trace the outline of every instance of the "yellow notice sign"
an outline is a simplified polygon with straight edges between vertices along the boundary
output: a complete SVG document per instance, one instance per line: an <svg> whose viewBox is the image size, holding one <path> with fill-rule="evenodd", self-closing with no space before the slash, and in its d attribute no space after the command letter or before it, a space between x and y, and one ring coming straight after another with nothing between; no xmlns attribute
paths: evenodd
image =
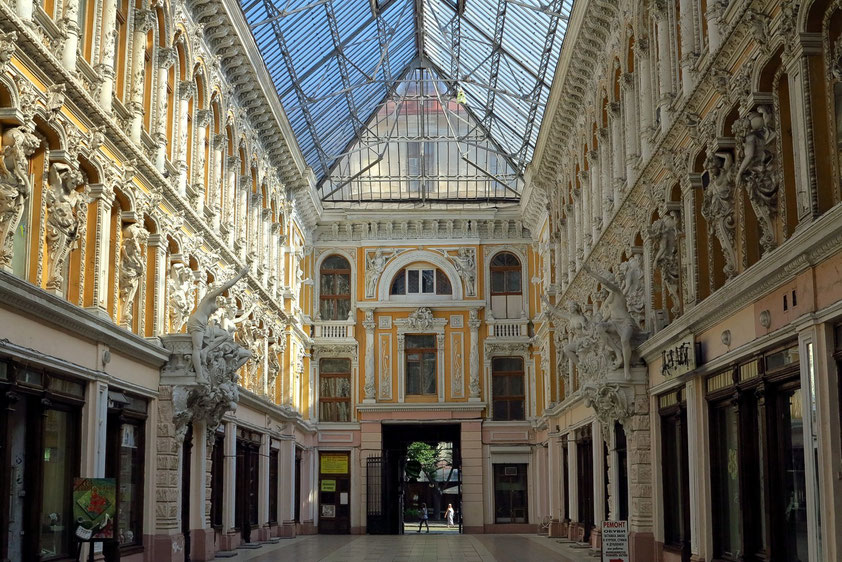
<svg viewBox="0 0 842 562"><path fill-rule="evenodd" d="M320 458L320 472L323 474L348 474L349 470L349 458L347 455L327 454L323 454Z"/></svg>
<svg viewBox="0 0 842 562"><path fill-rule="evenodd" d="M336 492L336 480L321 480L321 491L326 492Z"/></svg>

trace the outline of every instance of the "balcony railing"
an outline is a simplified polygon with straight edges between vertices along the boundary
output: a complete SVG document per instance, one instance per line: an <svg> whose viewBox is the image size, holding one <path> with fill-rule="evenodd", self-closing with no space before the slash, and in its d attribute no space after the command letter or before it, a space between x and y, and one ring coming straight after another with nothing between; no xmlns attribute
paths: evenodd
<svg viewBox="0 0 842 562"><path fill-rule="evenodd" d="M487 321L488 331L488 337L503 338L513 338L528 337L528 318L520 318L518 319L491 319Z"/></svg>
<svg viewBox="0 0 842 562"><path fill-rule="evenodd" d="M315 338L330 339L354 339L355 322L353 320L349 321L315 321Z"/></svg>

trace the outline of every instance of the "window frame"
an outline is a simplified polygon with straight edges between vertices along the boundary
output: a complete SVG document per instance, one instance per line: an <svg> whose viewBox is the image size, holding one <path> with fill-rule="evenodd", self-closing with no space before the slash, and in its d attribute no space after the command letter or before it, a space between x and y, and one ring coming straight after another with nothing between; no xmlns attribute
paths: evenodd
<svg viewBox="0 0 842 562"><path fill-rule="evenodd" d="M529 462L510 463L492 462L492 480L494 503L494 524L529 524ZM515 507L513 502L510 501L509 508L509 514L508 521L498 521L498 486L503 478L510 478L509 482L515 481L512 477L505 474L506 469L511 467L518 467L517 480L523 479L524 483L524 489L522 492L523 503ZM522 510L523 514L522 521L516 521L515 513L515 509ZM512 500L513 494L510 494L508 499Z"/></svg>
<svg viewBox="0 0 842 562"><path fill-rule="evenodd" d="M401 268L392 278L389 288L389 296L426 298L437 297L452 297L453 293L453 283L445 271L438 267L434 266L427 266L415 265ZM423 291L424 283L424 272L432 271L432 291ZM410 291L409 284L410 273L417 272L418 280L418 291ZM444 292L443 284L439 282L440 276L448 281L448 292ZM397 292L395 286L402 277L402 284L403 292Z"/></svg>
<svg viewBox="0 0 842 562"><path fill-rule="evenodd" d="M496 356L491 359L491 396L492 402L491 406L492 421L525 421L527 417L526 404L526 397L527 393L526 384L526 376L525 361L522 356ZM508 378L521 377L523 393L520 395L497 395L494 393L495 383L494 385L495 378ZM521 369L517 371L502 371L495 368L495 363L501 359L515 359L520 361ZM511 409L513 404L519 400L522 404L523 418L518 418L512 417ZM498 418L496 412L496 404L504 401L507 405L507 417L503 418Z"/></svg>
<svg viewBox="0 0 842 562"><path fill-rule="evenodd" d="M489 294L493 296L522 296L524 292L523 271L523 263L519 256L510 251L501 251L494 254L489 262ZM501 265L493 265L494 259L504 254L508 254L517 260L518 266L510 265L503 266ZM520 278L519 289L516 291L509 291L508 287L509 273L515 271L520 272ZM494 282L495 274L503 273L503 279L504 291L494 291Z"/></svg>
<svg viewBox="0 0 842 562"><path fill-rule="evenodd" d="M146 425L149 403L145 398L136 398L145 402L147 413L143 413L126 407L108 409L107 421L106 472L116 479L117 501L119 506L121 499L121 486L125 483L121 481L120 456L122 447L120 440L123 425L131 425L137 428L136 436L137 442L137 455L140 459L140 466L135 465L132 474L133 484L138 492L134 496L131 507L132 513L130 517L137 522L137 532L132 543L119 544L121 556L144 551L143 536L144 532L143 515L146 471ZM116 530L119 536L119 526Z"/></svg>
<svg viewBox="0 0 842 562"><path fill-rule="evenodd" d="M420 397L424 397L437 396L439 379L438 368L438 348L437 341L438 335L434 333L414 333L405 335L404 344L404 358L405 396ZM431 393L426 392L414 393L409 392L410 363L419 363L419 375L421 375L421 367L424 363L424 359L427 354L431 355L433 360L434 391ZM420 338L423 337L429 337L434 338L434 343L433 347L411 347L408 345L410 338ZM418 361L409 359L411 354L419 354L422 356ZM419 388L423 388L423 381L419 381Z"/></svg>
<svg viewBox="0 0 842 562"><path fill-rule="evenodd" d="M353 386L351 378L353 367L351 363L351 359L347 357L323 357L319 359L319 384L318 388L321 389L321 378L348 378L350 392L348 397L324 397L320 391L319 391L318 410L318 419L319 423L350 423L353 419L353 415L351 402L353 391ZM339 403L343 402L348 402L348 420L323 420L322 416L325 410L322 406L323 403ZM348 372L336 372L324 371L323 365L326 360L342 360L347 362L348 368Z"/></svg>
<svg viewBox="0 0 842 562"><path fill-rule="evenodd" d="M318 313L322 320L329 321L342 321L349 318L325 318L323 315L323 303L327 301L348 301L350 311L352 308L353 302L352 298L353 292L352 282L353 276L350 260L344 255L336 253L331 253L322 260L319 267L319 292ZM324 275L336 276L343 275L347 275L348 285L348 293L336 294L325 294L322 290L322 279ZM333 257L338 257L345 261L347 268L339 269L333 268L327 269L324 264ZM338 304L334 310L339 309Z"/></svg>

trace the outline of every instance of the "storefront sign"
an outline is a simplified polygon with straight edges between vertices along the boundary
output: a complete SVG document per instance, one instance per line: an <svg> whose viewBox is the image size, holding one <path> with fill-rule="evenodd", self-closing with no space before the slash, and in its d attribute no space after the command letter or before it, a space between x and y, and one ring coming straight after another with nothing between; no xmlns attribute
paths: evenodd
<svg viewBox="0 0 842 562"><path fill-rule="evenodd" d="M322 492L336 492L336 480L322 480L321 483L321 488L320 488Z"/></svg>
<svg viewBox="0 0 842 562"><path fill-rule="evenodd" d="M322 454L320 458L321 474L348 474L349 470L349 459L348 455Z"/></svg>
<svg viewBox="0 0 842 562"><path fill-rule="evenodd" d="M601 538L602 542L602 562L629 562L628 521L603 521Z"/></svg>
<svg viewBox="0 0 842 562"><path fill-rule="evenodd" d="M73 492L73 520L77 522L80 528L76 532L78 537L87 536L92 541L114 538L114 526L117 506L116 497L116 482L114 478L75 478Z"/></svg>
<svg viewBox="0 0 842 562"><path fill-rule="evenodd" d="M696 366L695 347L694 336L690 334L682 340L663 350L662 353L662 363L661 372L664 377L673 377L681 375L694 370Z"/></svg>

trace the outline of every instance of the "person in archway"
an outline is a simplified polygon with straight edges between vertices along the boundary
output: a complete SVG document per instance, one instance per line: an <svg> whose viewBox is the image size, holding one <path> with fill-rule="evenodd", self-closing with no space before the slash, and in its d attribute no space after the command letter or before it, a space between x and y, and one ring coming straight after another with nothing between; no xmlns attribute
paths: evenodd
<svg viewBox="0 0 842 562"><path fill-rule="evenodd" d="M419 527L417 531L420 534L422 525L426 525L426 532L429 533L428 516L426 503L422 503L420 511L420 518Z"/></svg>
<svg viewBox="0 0 842 562"><path fill-rule="evenodd" d="M454 519L455 511L451 504L448 504L447 511L446 509L445 515L447 522L448 529L454 525Z"/></svg>

